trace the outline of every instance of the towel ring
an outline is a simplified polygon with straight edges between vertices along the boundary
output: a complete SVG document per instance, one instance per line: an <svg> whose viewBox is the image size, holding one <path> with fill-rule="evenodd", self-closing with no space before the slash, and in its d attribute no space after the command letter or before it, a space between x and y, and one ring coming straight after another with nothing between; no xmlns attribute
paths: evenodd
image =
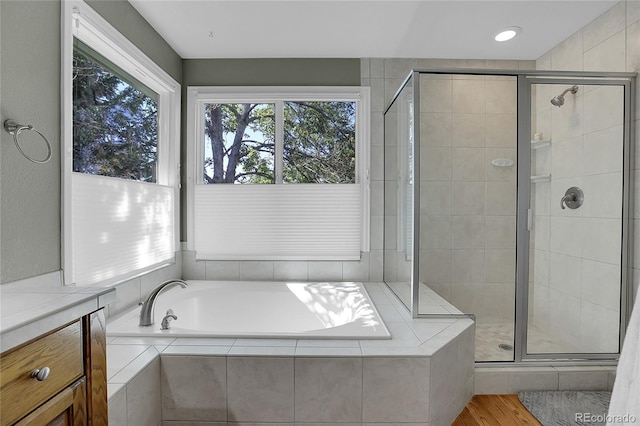
<svg viewBox="0 0 640 426"><path fill-rule="evenodd" d="M51 159L52 151L51 146L49 142L45 136L39 131L31 125L18 124L15 120L9 119L4 122L4 128L9 134L13 135L14 142L16 146L19 151L25 158L34 163L40 164L47 163ZM47 151L46 159L41 160L35 159L26 154L21 148L18 139L18 135L24 130L29 130L34 132L41 136L46 145Z"/></svg>

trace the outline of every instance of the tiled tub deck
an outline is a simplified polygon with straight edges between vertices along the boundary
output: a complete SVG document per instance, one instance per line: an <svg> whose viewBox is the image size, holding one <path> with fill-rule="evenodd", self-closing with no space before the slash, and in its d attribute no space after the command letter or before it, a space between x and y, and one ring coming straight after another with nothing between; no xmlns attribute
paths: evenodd
<svg viewBox="0 0 640 426"><path fill-rule="evenodd" d="M147 426L230 425L313 425L324 424L361 425L404 424L409 426L450 425L472 396L474 387L474 322L468 319L414 320L383 283L366 283L367 289L392 334L392 340L349 340L166 338L108 337L109 425Z"/></svg>

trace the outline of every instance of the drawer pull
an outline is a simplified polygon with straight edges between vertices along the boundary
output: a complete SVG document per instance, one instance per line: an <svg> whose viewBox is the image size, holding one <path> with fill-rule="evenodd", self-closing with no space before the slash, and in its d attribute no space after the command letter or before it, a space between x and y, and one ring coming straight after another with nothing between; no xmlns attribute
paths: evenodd
<svg viewBox="0 0 640 426"><path fill-rule="evenodd" d="M31 376L33 378L35 378L39 381L43 381L47 379L50 373L50 368L48 367L44 367L41 369L36 369L32 371Z"/></svg>

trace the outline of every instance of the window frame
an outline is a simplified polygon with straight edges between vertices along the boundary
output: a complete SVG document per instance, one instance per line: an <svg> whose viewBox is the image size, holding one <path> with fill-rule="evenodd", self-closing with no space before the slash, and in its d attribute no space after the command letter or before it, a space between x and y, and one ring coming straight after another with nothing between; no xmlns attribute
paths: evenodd
<svg viewBox="0 0 640 426"><path fill-rule="evenodd" d="M195 230L194 220L195 212L195 189L197 185L216 185L205 183L202 174L202 165L204 161L204 105L212 103L275 103L276 117L283 117L283 103L287 101L343 101L356 103L356 163L355 184L359 184L361 189L361 252L370 252L370 246L370 123L371 119L370 88L365 86L187 86L187 93L187 218L187 250L195 250L194 242ZM283 129L284 121L276 119L275 126L275 134L276 154L274 159L275 175L275 185L334 185L323 183L316 184L282 183L284 133ZM350 185L348 182L335 185Z"/></svg>
<svg viewBox="0 0 640 426"><path fill-rule="evenodd" d="M180 125L181 85L100 15L82 0L64 0L62 4L61 30L62 80L61 88L62 130L61 140L62 208L62 260L64 281L65 285L75 284L71 275L73 270L72 249L72 190L73 162L73 66L74 38L77 38L153 91L158 94L158 113L157 170L155 183L144 182L149 185L162 185L172 187L174 200L173 206L174 248L179 249L180 209ZM173 259L140 270L124 271L115 278L94 285L114 284L175 262L175 255ZM123 179L115 177L111 179Z"/></svg>

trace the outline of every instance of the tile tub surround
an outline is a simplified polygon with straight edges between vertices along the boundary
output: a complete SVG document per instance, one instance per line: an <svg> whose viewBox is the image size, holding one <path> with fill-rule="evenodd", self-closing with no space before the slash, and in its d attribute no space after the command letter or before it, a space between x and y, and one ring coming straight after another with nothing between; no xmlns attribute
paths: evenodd
<svg viewBox="0 0 640 426"><path fill-rule="evenodd" d="M114 413L112 424L137 426L135 419L148 419L146 424L182 425L187 424L245 424L249 423L302 424L335 423L360 425L372 423L392 424L449 425L464 407L473 393L474 323L469 319L414 320L384 284L366 283L367 289L394 337L390 340L217 339L205 338L144 338L108 337L108 375L110 412ZM136 399L137 390L145 384L145 400ZM161 418L150 414L161 405Z"/></svg>
<svg viewBox="0 0 640 426"><path fill-rule="evenodd" d="M494 367L479 367L475 369L475 394L511 394L531 390L606 390L611 391L615 379L616 367L612 366L600 365L602 366L577 366L519 367L498 368Z"/></svg>

